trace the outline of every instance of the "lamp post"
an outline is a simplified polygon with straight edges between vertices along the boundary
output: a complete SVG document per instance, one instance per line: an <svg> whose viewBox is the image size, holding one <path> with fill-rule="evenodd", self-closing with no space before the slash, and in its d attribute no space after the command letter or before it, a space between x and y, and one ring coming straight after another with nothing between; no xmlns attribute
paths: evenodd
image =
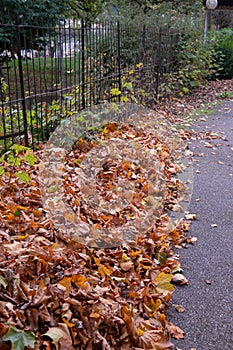
<svg viewBox="0 0 233 350"><path fill-rule="evenodd" d="M205 21L204 38L205 42L206 40L207 34L211 27L211 11L216 9L218 5L218 1L216 0L207 0L206 3L206 12Z"/></svg>

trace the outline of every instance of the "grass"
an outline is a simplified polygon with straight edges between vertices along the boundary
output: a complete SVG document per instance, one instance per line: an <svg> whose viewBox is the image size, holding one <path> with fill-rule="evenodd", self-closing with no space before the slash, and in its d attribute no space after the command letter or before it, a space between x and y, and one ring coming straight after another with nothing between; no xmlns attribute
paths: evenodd
<svg viewBox="0 0 233 350"><path fill-rule="evenodd" d="M55 91L63 85L66 86L70 86L77 85L80 80L80 71L81 63L80 54L74 57L58 58L42 57L30 60L23 60L22 62L24 87L27 95L31 95L51 91ZM21 98L21 90L20 79L19 62L16 60L12 60L7 65L8 69L4 69L2 72L3 77L8 86L7 92L6 93L10 100L16 99L20 96Z"/></svg>

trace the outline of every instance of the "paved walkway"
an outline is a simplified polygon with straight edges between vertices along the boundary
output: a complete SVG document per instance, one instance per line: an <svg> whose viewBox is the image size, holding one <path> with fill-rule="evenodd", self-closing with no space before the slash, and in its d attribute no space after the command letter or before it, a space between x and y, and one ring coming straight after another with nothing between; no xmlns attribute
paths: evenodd
<svg viewBox="0 0 233 350"><path fill-rule="evenodd" d="M204 122L202 117L198 116L193 128L198 131L213 131L221 135L221 139L204 140L192 141L190 148L194 153L194 174L193 191L189 211L197 214L197 220L192 223L190 235L199 238L194 246L178 251L184 274L189 281L187 286L177 287L172 303L184 306L187 311L178 314L172 306L169 317L174 324L182 328L185 332L185 339L174 341L177 349L188 350L233 350L233 100L217 107L214 113L206 117ZM212 149L207 143L211 143Z"/></svg>

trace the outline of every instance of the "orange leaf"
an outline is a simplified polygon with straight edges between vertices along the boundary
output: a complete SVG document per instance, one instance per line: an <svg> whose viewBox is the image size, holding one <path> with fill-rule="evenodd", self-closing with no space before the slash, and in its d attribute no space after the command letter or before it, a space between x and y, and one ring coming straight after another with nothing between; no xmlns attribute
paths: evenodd
<svg viewBox="0 0 233 350"><path fill-rule="evenodd" d="M99 319L101 317L99 313L95 312L93 312L88 316L95 319Z"/></svg>
<svg viewBox="0 0 233 350"><path fill-rule="evenodd" d="M68 328L71 328L75 326L75 324L74 323L70 323L65 317L62 317L63 322L67 325Z"/></svg>
<svg viewBox="0 0 233 350"><path fill-rule="evenodd" d="M140 250L136 251L132 251L131 254L131 256L132 258L137 256L141 254L142 252L141 248Z"/></svg>
<svg viewBox="0 0 233 350"><path fill-rule="evenodd" d="M67 292L70 292L71 288L71 278L69 277L64 277L63 279L59 281L59 285L60 284L66 288Z"/></svg>
<svg viewBox="0 0 233 350"><path fill-rule="evenodd" d="M29 210L30 212L30 208L19 205L17 205L17 209L20 210Z"/></svg>
<svg viewBox="0 0 233 350"><path fill-rule="evenodd" d="M41 217L42 215L41 211L40 211L36 209L34 211L33 209L33 214L37 217Z"/></svg>
<svg viewBox="0 0 233 350"><path fill-rule="evenodd" d="M37 230L39 227L40 226L38 222L33 221L30 225L32 229Z"/></svg>
<svg viewBox="0 0 233 350"><path fill-rule="evenodd" d="M29 235L27 232L25 235L21 235L17 236L17 240L22 240L26 239Z"/></svg>
<svg viewBox="0 0 233 350"><path fill-rule="evenodd" d="M87 279L84 275L73 275L71 279L72 283L73 283L79 287L86 287L88 286Z"/></svg>
<svg viewBox="0 0 233 350"><path fill-rule="evenodd" d="M98 273L103 277L105 275L110 276L112 274L113 270L112 268L105 266L101 264L100 264L98 268Z"/></svg>
<svg viewBox="0 0 233 350"><path fill-rule="evenodd" d="M97 266L101 265L100 264L100 260L98 258L94 257L94 261Z"/></svg>
<svg viewBox="0 0 233 350"><path fill-rule="evenodd" d="M159 316L159 320L163 326L165 326L166 316L164 313L161 313Z"/></svg>

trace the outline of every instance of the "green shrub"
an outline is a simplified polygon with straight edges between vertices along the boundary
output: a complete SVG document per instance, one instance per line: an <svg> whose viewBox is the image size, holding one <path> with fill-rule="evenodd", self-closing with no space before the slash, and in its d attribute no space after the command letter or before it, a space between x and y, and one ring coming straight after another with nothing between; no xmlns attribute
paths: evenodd
<svg viewBox="0 0 233 350"><path fill-rule="evenodd" d="M216 59L219 63L221 67L221 72L219 76L220 79L229 79L233 78L233 29L231 28L225 28L221 30L213 33L212 32L212 37L215 41Z"/></svg>
<svg viewBox="0 0 233 350"><path fill-rule="evenodd" d="M203 36L202 32L189 31L189 33L185 33L181 36L176 48L174 70L165 75L165 82L162 86L162 91L159 92L171 94L177 93L182 96L182 95L190 93L192 89L205 84L206 81L218 76L221 68L221 60L219 61L216 56L217 56L215 49L215 42L213 37L208 42L204 42Z"/></svg>

